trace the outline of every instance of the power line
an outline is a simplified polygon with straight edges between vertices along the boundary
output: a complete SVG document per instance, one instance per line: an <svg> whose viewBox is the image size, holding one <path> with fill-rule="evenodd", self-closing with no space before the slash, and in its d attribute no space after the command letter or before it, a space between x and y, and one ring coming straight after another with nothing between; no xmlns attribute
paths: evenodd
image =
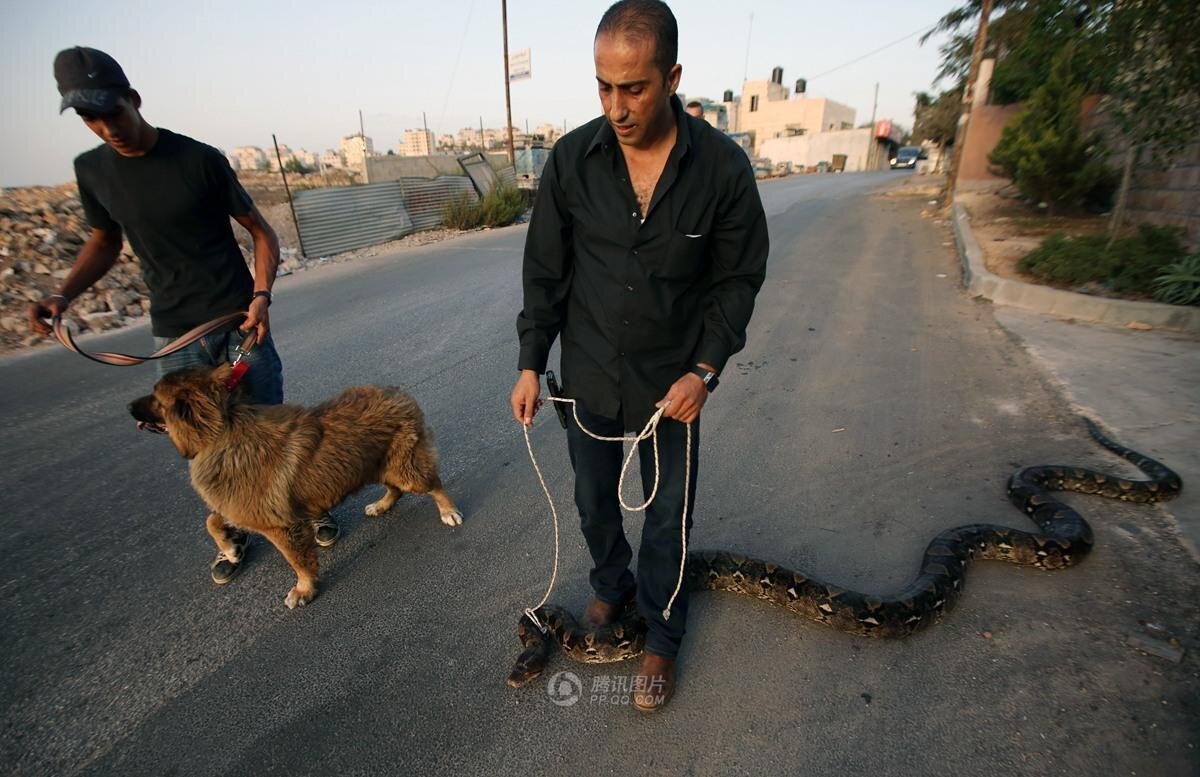
<svg viewBox="0 0 1200 777"><path fill-rule="evenodd" d="M853 64L874 55L917 35L932 29L937 26L937 21L933 24L927 25L903 37L826 71L810 77L806 80L811 81L829 74Z"/></svg>

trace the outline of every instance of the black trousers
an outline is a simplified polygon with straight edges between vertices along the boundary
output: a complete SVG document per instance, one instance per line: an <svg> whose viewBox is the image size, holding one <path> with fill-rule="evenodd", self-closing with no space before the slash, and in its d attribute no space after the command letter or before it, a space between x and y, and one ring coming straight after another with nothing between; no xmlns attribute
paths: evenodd
<svg viewBox="0 0 1200 777"><path fill-rule="evenodd" d="M625 449L620 443L595 440L582 432L568 411L568 446L575 477L575 501L581 517L581 527L594 563L589 579L598 599L618 605L635 597L638 609L648 623L646 650L659 656L675 658L685 631L688 602L687 588L681 588L667 620L663 613L678 581L682 551L681 520L687 444L685 424L664 418L658 427L660 481L656 497L644 513L644 523L638 557L636 582L629 568L633 552L625 536L617 489ZM610 438L624 434L622 420L590 414L579 404L578 412L581 423L591 432ZM692 423L691 465L688 500L687 531L691 530L698 470L699 419ZM652 439L639 443L639 459L644 499L653 488L655 468ZM632 489L626 482L627 500L633 502Z"/></svg>

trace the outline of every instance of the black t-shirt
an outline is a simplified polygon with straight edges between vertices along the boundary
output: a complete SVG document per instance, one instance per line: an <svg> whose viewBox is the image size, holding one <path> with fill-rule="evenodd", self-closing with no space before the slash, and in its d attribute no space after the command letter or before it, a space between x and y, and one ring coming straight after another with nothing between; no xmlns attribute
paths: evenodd
<svg viewBox="0 0 1200 777"><path fill-rule="evenodd" d="M231 228L229 217L249 214L254 205L225 158L217 149L186 137L160 128L155 146L142 157L124 157L104 144L75 158L75 169L81 201L89 226L107 231L123 229L139 259L150 294L152 327L156 336L174 337L221 315L245 309L251 299L253 280Z"/></svg>

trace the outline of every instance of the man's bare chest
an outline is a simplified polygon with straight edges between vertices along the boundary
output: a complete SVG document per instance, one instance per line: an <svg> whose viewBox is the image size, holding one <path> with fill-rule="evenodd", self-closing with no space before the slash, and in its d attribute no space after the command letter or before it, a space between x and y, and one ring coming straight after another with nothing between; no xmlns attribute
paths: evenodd
<svg viewBox="0 0 1200 777"><path fill-rule="evenodd" d="M637 200L640 214L645 219L649 209L657 186L665 167L666 157L654 158L642 160L627 159L630 181L635 196Z"/></svg>

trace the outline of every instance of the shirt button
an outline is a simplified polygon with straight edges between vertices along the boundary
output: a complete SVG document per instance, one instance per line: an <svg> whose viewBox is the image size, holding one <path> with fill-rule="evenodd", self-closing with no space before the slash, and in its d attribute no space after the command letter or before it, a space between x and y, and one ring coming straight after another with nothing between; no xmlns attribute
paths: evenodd
<svg viewBox="0 0 1200 777"><path fill-rule="evenodd" d="M628 320L624 320L622 321L623 325L627 326L629 325L629 321Z"/></svg>
<svg viewBox="0 0 1200 777"><path fill-rule="evenodd" d="M634 212L630 215L634 218L638 218L638 213L636 212Z"/></svg>
<svg viewBox="0 0 1200 777"><path fill-rule="evenodd" d="M627 291L632 292L634 289L632 285L627 285L626 288Z"/></svg>
<svg viewBox="0 0 1200 777"><path fill-rule="evenodd" d="M632 251L633 255L637 255L639 254L638 250L635 249Z"/></svg>

